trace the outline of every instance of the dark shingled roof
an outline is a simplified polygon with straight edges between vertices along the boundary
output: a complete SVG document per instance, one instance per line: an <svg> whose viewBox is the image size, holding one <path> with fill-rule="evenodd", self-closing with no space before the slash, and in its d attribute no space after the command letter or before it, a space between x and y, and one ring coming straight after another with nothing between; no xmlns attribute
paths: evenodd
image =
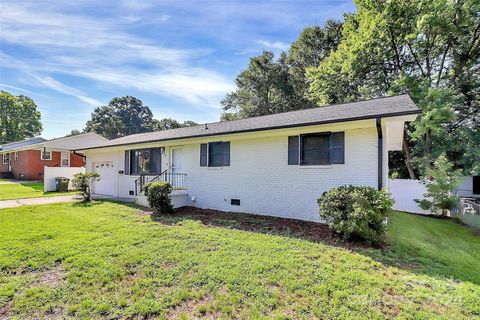
<svg viewBox="0 0 480 320"><path fill-rule="evenodd" d="M292 127L297 127L321 124L368 119L412 114L417 114L421 112L408 95L403 95L328 106L250 118L232 121L227 121L211 123L207 124L208 129L205 129L205 125L145 133L131 135L107 141L104 143L83 149L82 150L116 146L170 140L237 133L268 130Z"/></svg>

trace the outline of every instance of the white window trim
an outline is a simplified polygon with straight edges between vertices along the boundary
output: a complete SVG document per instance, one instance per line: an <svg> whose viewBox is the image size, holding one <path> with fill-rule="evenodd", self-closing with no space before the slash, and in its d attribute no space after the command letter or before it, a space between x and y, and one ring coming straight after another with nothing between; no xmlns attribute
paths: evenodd
<svg viewBox="0 0 480 320"><path fill-rule="evenodd" d="M2 156L3 162L2 160L3 165L9 164L8 163L8 154L3 154Z"/></svg>
<svg viewBox="0 0 480 320"><path fill-rule="evenodd" d="M64 167L70 167L70 153L64 152L62 152L61 155L61 166ZM63 162L63 156L66 155L67 155L67 165L64 165Z"/></svg>
<svg viewBox="0 0 480 320"><path fill-rule="evenodd" d="M52 151L46 151L44 152L42 149L41 154L41 160L44 161L51 161L52 159ZM44 153L50 154L48 155L50 155L48 159L44 159Z"/></svg>
<svg viewBox="0 0 480 320"><path fill-rule="evenodd" d="M18 152L15 152L14 155L14 160L17 161L19 159Z"/></svg>

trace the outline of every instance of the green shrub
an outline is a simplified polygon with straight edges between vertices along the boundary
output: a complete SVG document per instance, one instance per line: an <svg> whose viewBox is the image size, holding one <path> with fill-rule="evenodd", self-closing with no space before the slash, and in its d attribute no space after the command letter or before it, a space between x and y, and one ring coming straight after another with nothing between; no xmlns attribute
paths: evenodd
<svg viewBox="0 0 480 320"><path fill-rule="evenodd" d="M79 190L85 201L90 201L91 197L91 188L94 181L99 181L101 176L97 173L91 172L87 172L89 173L80 173L74 174L72 182L72 184L75 188Z"/></svg>
<svg viewBox="0 0 480 320"><path fill-rule="evenodd" d="M438 215L447 216L448 210L451 210L457 207L458 201L458 197L452 195L452 190L459 186L461 171L460 169L455 170L453 164L449 162L445 155L442 155L435 161L433 169L428 169L427 172L428 179L424 180L424 184L426 185L427 192L423 195L425 199L415 199L415 200L423 210L430 210L433 214Z"/></svg>
<svg viewBox="0 0 480 320"><path fill-rule="evenodd" d="M162 181L157 182L153 182L148 184L145 188L145 193L147 197L148 202L151 208L157 213L173 213L173 206L171 202L170 194L172 191L172 187L169 182Z"/></svg>
<svg viewBox="0 0 480 320"><path fill-rule="evenodd" d="M393 200L388 192L383 190L379 191L372 187L350 185L333 188L330 191L324 192L318 202L320 209L320 216L330 227L333 231L341 236L345 239L359 238L371 243L378 243L383 242L386 229L387 212L393 204Z"/></svg>

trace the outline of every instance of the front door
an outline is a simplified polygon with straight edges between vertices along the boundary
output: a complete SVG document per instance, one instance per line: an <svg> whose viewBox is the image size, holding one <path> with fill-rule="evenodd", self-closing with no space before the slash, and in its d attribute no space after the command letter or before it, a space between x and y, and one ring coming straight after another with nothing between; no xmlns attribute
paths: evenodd
<svg viewBox="0 0 480 320"><path fill-rule="evenodd" d="M172 148L171 170L173 174L174 173L182 173L182 149L180 148Z"/></svg>

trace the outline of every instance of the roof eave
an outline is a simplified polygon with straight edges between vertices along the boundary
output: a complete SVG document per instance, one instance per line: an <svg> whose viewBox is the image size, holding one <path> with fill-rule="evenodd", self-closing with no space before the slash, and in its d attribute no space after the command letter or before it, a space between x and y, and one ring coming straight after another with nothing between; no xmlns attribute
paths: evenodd
<svg viewBox="0 0 480 320"><path fill-rule="evenodd" d="M395 113L381 114L365 116L353 117L341 119L308 122L297 124L293 124L260 128L240 130L225 132L220 132L208 134L201 135L197 135L183 136L170 138L149 140L145 141L124 143L100 146L89 147L89 148L76 149L73 151L82 151L98 149L115 147L157 142L168 141L184 139L208 137L214 136L235 134L242 133L264 131L282 129L318 125L336 123L365 120L379 118L394 117L399 116L420 114L422 111L419 109L415 110L412 110Z"/></svg>

